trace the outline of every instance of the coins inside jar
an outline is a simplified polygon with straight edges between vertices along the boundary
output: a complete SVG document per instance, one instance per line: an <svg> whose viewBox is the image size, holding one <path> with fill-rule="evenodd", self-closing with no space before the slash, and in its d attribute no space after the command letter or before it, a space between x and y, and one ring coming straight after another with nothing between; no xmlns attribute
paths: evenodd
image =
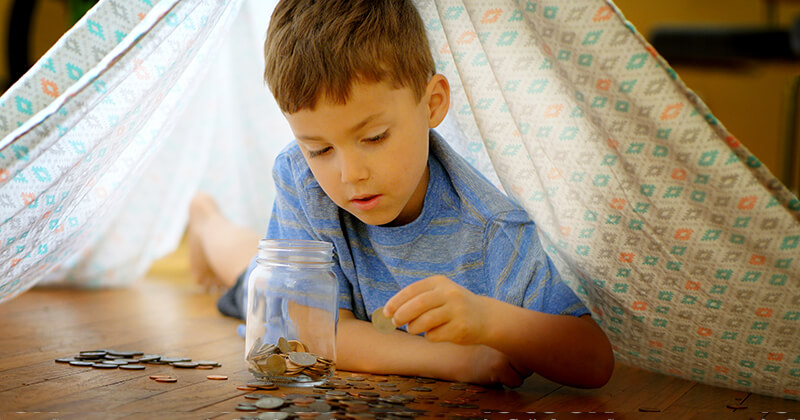
<svg viewBox="0 0 800 420"><path fill-rule="evenodd" d="M330 377L334 373L335 365L333 361L310 352L308 346L297 340L289 340L281 336L276 344L267 343L253 346L247 356L248 370L257 377L265 377L275 382L290 383L297 383L317 381Z"/></svg>

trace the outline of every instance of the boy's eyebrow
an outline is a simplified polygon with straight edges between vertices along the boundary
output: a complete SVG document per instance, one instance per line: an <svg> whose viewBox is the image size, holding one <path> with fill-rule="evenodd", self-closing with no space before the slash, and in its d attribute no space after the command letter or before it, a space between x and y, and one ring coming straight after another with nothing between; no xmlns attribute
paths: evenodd
<svg viewBox="0 0 800 420"><path fill-rule="evenodd" d="M370 115L364 119L347 130L347 132L351 134L359 130L375 119L382 115L381 111ZM324 141L323 137L317 136L298 135L297 138L298 140L319 141Z"/></svg>

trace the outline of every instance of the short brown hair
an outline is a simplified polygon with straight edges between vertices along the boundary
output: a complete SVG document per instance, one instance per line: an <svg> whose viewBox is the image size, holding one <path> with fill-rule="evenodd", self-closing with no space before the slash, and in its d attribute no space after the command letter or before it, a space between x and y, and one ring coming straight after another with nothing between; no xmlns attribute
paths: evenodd
<svg viewBox="0 0 800 420"><path fill-rule="evenodd" d="M313 109L320 98L344 105L354 82L373 83L386 81L398 88L405 87L411 88L418 100L423 96L428 80L435 72L435 67L422 21L411 0L281 0L272 14L265 43L265 79L283 112L293 113L305 108Z"/></svg>

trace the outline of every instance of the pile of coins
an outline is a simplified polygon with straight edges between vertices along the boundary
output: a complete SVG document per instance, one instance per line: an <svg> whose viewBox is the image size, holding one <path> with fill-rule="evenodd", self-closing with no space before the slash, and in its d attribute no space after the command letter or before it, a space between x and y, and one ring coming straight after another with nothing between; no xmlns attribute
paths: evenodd
<svg viewBox="0 0 800 420"><path fill-rule="evenodd" d="M170 365L176 368L191 369L213 369L221 366L220 363L213 361L192 361L192 359L183 357L167 357L155 354L148 354L138 351L94 350L88 350L86 351L80 351L77 355L56 359L56 363L67 363L72 366L87 367L102 369L145 370L145 364L158 365Z"/></svg>
<svg viewBox="0 0 800 420"><path fill-rule="evenodd" d="M244 395L246 402L239 402L236 407L237 411L252 413L250 417L243 417L239 419L330 418L410 418L420 416L446 416L462 419L485 418L490 411L480 410L475 396L464 395L441 401L431 393L432 389L423 385L437 383L429 378L413 378L417 386L410 388L414 395L393 394L399 391L397 382L408 381L412 379L393 375L388 377L374 376L366 377L354 376L343 379L335 376L312 389L313 394L285 394L280 397L275 395L254 393ZM458 383L451 385L451 389L464 391L470 394L484 392L484 388ZM439 412L423 409L433 404L456 411ZM363 390L378 387L375 391Z"/></svg>
<svg viewBox="0 0 800 420"><path fill-rule="evenodd" d="M272 381L287 383L292 382L317 381L331 376L335 368L333 361L309 352L307 346L296 340L287 340L281 336L276 344L267 343L262 345L254 345L246 357L249 371L257 377L267 378Z"/></svg>
<svg viewBox="0 0 800 420"><path fill-rule="evenodd" d="M312 388L313 394L283 394L279 396L272 394L253 393L244 395L245 401L237 403L236 410L251 413L252 417L241 417L240 419L331 418L400 418L445 416L462 419L485 419L491 410L480 410L475 396L466 395L440 400L427 385L437 383L435 379L418 377L413 379L416 383L409 389L413 395L399 394L399 382L412 381L409 377L393 375L385 376L369 375L371 376L351 376L343 379L335 376ZM463 391L469 394L484 393L484 388L463 383L452 383L449 389ZM277 389L275 385L262 380L237 389L250 391ZM433 405L448 408L447 412L424 409Z"/></svg>

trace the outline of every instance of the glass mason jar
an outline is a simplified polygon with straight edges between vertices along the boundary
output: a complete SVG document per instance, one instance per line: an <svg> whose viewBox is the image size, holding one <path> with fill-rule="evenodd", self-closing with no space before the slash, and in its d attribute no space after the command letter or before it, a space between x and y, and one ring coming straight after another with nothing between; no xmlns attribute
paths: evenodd
<svg viewBox="0 0 800 420"><path fill-rule="evenodd" d="M304 240L262 240L258 244L257 266L248 278L245 349L245 359L249 370L256 378L286 385L311 386L320 384L333 374L335 366L336 326L338 306L338 283L332 271L332 244L327 242Z"/></svg>

